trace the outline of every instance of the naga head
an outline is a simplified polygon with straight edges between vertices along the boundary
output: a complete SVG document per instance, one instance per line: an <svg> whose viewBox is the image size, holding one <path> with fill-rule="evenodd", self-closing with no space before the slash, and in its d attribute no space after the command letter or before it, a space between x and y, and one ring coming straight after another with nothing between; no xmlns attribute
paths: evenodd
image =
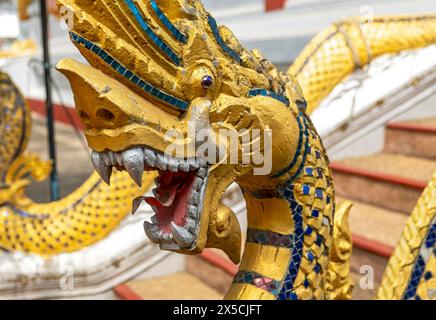
<svg viewBox="0 0 436 320"><path fill-rule="evenodd" d="M153 170L159 172L153 197L145 198L156 213L152 220L144 224L147 235L163 249L186 253L199 253L206 246L225 247L220 240L240 242L237 221L231 212L221 204L221 198L231 183L237 182L245 192L274 193L275 187L287 178L286 171L296 152L299 131L296 116L306 106L299 87L291 76L281 73L257 51L249 51L242 47L230 30L218 24L198 0L124 0L120 1L98 0L59 0L58 5L68 18L71 39L90 65L66 59L60 62L58 68L69 80L74 93L77 111L86 128L85 132L89 146L93 149L93 163L103 179L109 183L112 168L127 170L139 185L144 170ZM236 262L240 257L232 256Z"/></svg>

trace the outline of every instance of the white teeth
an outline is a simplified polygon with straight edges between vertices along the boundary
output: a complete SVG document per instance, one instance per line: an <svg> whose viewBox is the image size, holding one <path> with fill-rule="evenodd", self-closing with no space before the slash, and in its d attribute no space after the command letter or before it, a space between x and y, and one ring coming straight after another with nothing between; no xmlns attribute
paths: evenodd
<svg viewBox="0 0 436 320"><path fill-rule="evenodd" d="M197 173L197 176L204 178L206 176L207 172L206 168L200 168Z"/></svg>
<svg viewBox="0 0 436 320"><path fill-rule="evenodd" d="M195 206L188 206L187 213L188 213L188 217L195 219L197 218L197 207Z"/></svg>
<svg viewBox="0 0 436 320"><path fill-rule="evenodd" d="M179 164L177 160L173 158L169 158L171 159L168 159L168 169L172 172L178 172L178 170Z"/></svg>
<svg viewBox="0 0 436 320"><path fill-rule="evenodd" d="M200 177L196 177L194 181L192 189L198 191L200 191L201 186L203 185L203 181Z"/></svg>
<svg viewBox="0 0 436 320"><path fill-rule="evenodd" d="M194 219L188 217L187 221L186 219L185 227L190 233L194 234L195 231L196 223Z"/></svg>
<svg viewBox="0 0 436 320"><path fill-rule="evenodd" d="M163 234L162 239L163 237L163 240L167 241L171 241L173 238L173 234Z"/></svg>
<svg viewBox="0 0 436 320"><path fill-rule="evenodd" d="M141 148L136 148L134 149L130 149L123 152L122 155L124 167L125 167L130 176L137 185L141 187L142 185L142 178L144 170L144 157L143 152Z"/></svg>
<svg viewBox="0 0 436 320"><path fill-rule="evenodd" d="M194 158L186 159L178 159L157 153L147 148L138 148L129 149L123 152L118 152L108 151L100 153L96 152L92 153L93 162L97 170L104 180L107 181L110 176L111 167L115 166L126 169L134 181L140 186L142 182L142 175L145 168L150 169L157 169L161 171L165 171L168 170L172 172L187 172L197 170L197 176L203 178L207 176L207 170L205 166L202 166L203 160Z"/></svg>
<svg viewBox="0 0 436 320"><path fill-rule="evenodd" d="M195 205L197 205L199 201L199 193L195 191L192 191L192 193L189 200L188 199L188 204Z"/></svg>
<svg viewBox="0 0 436 320"><path fill-rule="evenodd" d="M200 167L199 166L198 162L194 159L190 158L192 159L189 159L187 160L189 164L189 169L192 170L196 170Z"/></svg>
<svg viewBox="0 0 436 320"><path fill-rule="evenodd" d="M91 156L92 162L95 169L102 179L106 184L110 185L110 179L112 172L112 168L111 166L107 166L100 153L93 151L92 150Z"/></svg>
<svg viewBox="0 0 436 320"><path fill-rule="evenodd" d="M144 226L144 230L147 236L152 242L159 243L159 239L160 239L159 233L160 231L158 226L147 221L144 221L143 228Z"/></svg>
<svg viewBox="0 0 436 320"><path fill-rule="evenodd" d="M195 239L194 235L185 229L179 226L173 222L171 222L172 229L172 233L174 237L175 242L182 247L190 247L193 243Z"/></svg>
<svg viewBox="0 0 436 320"><path fill-rule="evenodd" d="M164 157L165 156L159 155L157 157L155 166L160 170L164 171L167 170L168 160Z"/></svg>
<svg viewBox="0 0 436 320"><path fill-rule="evenodd" d="M190 170L190 164L187 162L180 162L179 167L180 171L185 172L189 172Z"/></svg>
<svg viewBox="0 0 436 320"><path fill-rule="evenodd" d="M154 152L148 149L144 149L144 159L146 166L150 167L154 167L156 159L156 156Z"/></svg>

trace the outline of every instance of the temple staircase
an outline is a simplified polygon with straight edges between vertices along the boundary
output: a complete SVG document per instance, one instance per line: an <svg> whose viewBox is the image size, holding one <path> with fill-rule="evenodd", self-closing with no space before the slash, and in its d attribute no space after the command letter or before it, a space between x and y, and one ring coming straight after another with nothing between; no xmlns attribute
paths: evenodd
<svg viewBox="0 0 436 320"><path fill-rule="evenodd" d="M436 170L436 118L428 118L423 120L399 122L392 122L386 126L384 147L381 152L373 155L345 159L333 162L332 166L338 200L348 199L355 203L350 215L350 223L352 231L354 244L352 260L352 271L356 280L355 296L365 298L375 294L389 258L400 237L409 216L423 190ZM368 266L373 268L374 284L373 288L361 288L359 283L362 278L368 275Z"/></svg>

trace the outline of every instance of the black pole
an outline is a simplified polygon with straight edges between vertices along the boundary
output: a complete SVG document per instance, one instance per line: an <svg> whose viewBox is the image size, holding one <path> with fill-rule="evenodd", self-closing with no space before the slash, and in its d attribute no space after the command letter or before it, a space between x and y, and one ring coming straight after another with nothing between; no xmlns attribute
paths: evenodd
<svg viewBox="0 0 436 320"><path fill-rule="evenodd" d="M53 115L53 109L51 93L51 77L50 66L51 68L48 41L48 20L47 15L46 0L40 0L41 21L43 50L43 62L45 78L46 100L47 125L48 135L49 156L52 162L52 169L50 177L50 199L53 201L60 199L59 188L59 184L57 170L56 154L55 137Z"/></svg>

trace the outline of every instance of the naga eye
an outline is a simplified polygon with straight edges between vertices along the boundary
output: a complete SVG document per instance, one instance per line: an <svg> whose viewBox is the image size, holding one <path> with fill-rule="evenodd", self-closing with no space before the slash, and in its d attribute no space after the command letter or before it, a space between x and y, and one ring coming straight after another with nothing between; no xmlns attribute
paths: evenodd
<svg viewBox="0 0 436 320"><path fill-rule="evenodd" d="M209 75L207 75L202 78L201 84L204 89L206 89L210 88L213 84L213 78Z"/></svg>

